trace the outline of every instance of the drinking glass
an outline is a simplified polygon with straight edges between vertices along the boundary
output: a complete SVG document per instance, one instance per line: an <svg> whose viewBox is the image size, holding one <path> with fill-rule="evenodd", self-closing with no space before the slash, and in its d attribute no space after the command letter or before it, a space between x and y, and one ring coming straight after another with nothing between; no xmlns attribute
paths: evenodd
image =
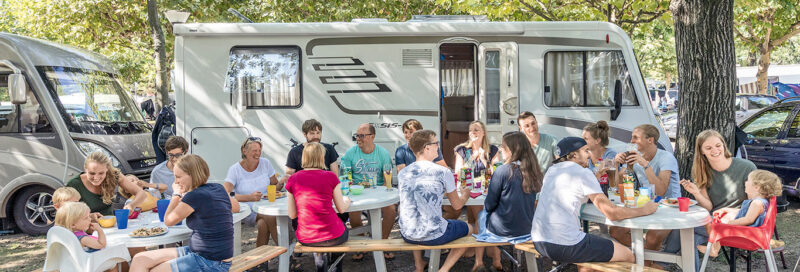
<svg viewBox="0 0 800 272"><path fill-rule="evenodd" d="M386 187L386 191L390 191L392 187L392 164L387 163L383 165L383 170L384 184Z"/></svg>

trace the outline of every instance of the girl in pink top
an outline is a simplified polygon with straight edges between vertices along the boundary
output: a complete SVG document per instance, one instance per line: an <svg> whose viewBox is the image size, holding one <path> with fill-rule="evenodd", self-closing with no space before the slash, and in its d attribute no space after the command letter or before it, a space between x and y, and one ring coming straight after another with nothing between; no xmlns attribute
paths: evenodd
<svg viewBox="0 0 800 272"><path fill-rule="evenodd" d="M335 246L346 242L348 238L348 233L344 225L331 205L331 200L340 214L346 212L350 204L350 199L344 196L341 191L338 178L335 173L325 170L324 160L325 149L320 143L306 143L302 156L302 170L292 175L286 185L288 200L289 217L293 219L297 218L297 224L296 237L301 244L309 246ZM329 260L328 256L314 253L317 271L325 271ZM337 271L341 271L341 261L337 266ZM334 258L339 256L330 256Z"/></svg>

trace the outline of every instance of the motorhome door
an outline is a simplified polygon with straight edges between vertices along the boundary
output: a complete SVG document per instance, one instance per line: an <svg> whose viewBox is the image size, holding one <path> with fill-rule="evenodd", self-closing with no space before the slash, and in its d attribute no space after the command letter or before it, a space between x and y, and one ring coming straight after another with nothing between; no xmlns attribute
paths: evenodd
<svg viewBox="0 0 800 272"><path fill-rule="evenodd" d="M477 100L478 118L486 124L489 141L494 144L500 144L502 135L507 132L518 130L516 119L518 112L518 45L514 42L493 42L479 44L478 64L479 72L479 96Z"/></svg>

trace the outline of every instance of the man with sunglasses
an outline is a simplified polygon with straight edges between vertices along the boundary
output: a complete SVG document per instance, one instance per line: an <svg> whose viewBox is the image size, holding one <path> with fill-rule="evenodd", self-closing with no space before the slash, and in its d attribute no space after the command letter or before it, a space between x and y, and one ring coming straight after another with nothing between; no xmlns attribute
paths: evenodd
<svg viewBox="0 0 800 272"><path fill-rule="evenodd" d="M182 136L170 136L165 144L165 148L167 157L167 160L154 167L151 173L150 179L150 183L144 183L138 184L145 187L158 189L168 200L171 196L173 192L172 187L174 180L173 168L176 161L187 152L189 146L187 141Z"/></svg>
<svg viewBox="0 0 800 272"><path fill-rule="evenodd" d="M391 165L392 161L388 152L383 148L374 144L375 136L375 127L368 123L359 126L355 135L357 145L347 150L342 158L341 163L342 167L350 167L354 184L365 182L374 177L378 186L384 186L384 179L382 173L383 166L387 164ZM382 224L382 238L387 239L392 228L396 214L394 205L383 207L382 212L383 219ZM351 228L362 227L361 212L351 212L350 216ZM363 254L353 254L353 260L362 260ZM389 259L395 258L391 253L385 253L385 257Z"/></svg>

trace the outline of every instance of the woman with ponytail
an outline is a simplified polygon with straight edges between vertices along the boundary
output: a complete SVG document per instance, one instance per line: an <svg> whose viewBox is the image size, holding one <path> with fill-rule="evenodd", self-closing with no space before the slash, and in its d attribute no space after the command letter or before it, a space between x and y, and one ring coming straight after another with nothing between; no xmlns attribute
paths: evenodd
<svg viewBox="0 0 800 272"><path fill-rule="evenodd" d="M543 175L536 157L525 134L521 132L510 132L503 136L500 151L506 159L503 165L499 166L492 176L484 204L484 209L480 214L478 219L479 227L479 234L475 235L478 241L489 242L501 242L518 243L530 240L530 232L535 211L536 195L541 189ZM499 249L495 247L488 247L489 254L493 260L493 267L500 272L502 267ZM483 267L483 258L484 248L476 248L476 259L473 271Z"/></svg>
<svg viewBox="0 0 800 272"><path fill-rule="evenodd" d="M593 171L600 182L603 192L607 192L608 188L608 178L606 174L607 169L595 166L603 160L609 160L613 161L617 153L613 150L607 147L609 143L610 129L606 121L601 120L596 123L591 123L585 126L583 130L582 137L587 143L587 146L591 154L589 161L588 168Z"/></svg>

